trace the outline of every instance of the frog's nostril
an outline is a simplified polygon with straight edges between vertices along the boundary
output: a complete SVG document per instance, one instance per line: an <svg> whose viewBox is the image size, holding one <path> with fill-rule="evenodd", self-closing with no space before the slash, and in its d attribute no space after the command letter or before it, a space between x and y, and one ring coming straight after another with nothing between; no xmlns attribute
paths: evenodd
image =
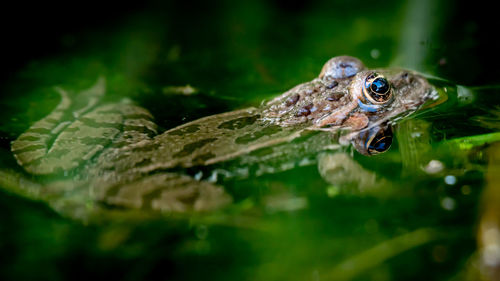
<svg viewBox="0 0 500 281"><path fill-rule="evenodd" d="M286 106L291 106L296 104L300 98L300 95L298 94L296 94L288 98L285 102Z"/></svg>
<svg viewBox="0 0 500 281"><path fill-rule="evenodd" d="M402 81L407 84L413 83L414 79L413 78L408 72L404 72L401 76L401 81Z"/></svg>
<svg viewBox="0 0 500 281"><path fill-rule="evenodd" d="M335 81L333 81L329 84L327 85L327 89L332 89L336 87L337 85L338 87L338 82L334 80Z"/></svg>

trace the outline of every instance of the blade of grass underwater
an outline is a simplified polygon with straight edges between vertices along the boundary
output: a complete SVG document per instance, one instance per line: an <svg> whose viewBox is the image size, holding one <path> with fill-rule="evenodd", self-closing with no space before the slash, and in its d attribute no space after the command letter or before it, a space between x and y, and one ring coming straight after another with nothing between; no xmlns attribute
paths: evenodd
<svg viewBox="0 0 500 281"><path fill-rule="evenodd" d="M440 22L445 21L446 15L444 7L446 7L446 1L422 0L413 0L408 2L401 30L400 41L396 56L390 65L392 66L403 67L420 71L428 70L426 67L425 61L429 54L433 40L439 33L436 27L440 26Z"/></svg>
<svg viewBox="0 0 500 281"><path fill-rule="evenodd" d="M452 116L456 116L457 111L469 111L473 112L474 116L465 118L462 122L470 122L470 124L479 125L483 128L496 129L500 128L498 117L500 114L498 108L491 109L491 104L499 104L491 92L498 88L493 86L483 87L468 87L457 85L453 85L446 81L438 81L432 80L440 96L437 101L427 104L419 111L414 114L412 118L406 120L398 124L396 132L399 150L401 154L401 159L405 173L412 173L411 171L419 170L421 166L426 164L436 156L436 152L442 155L464 155L464 152L476 147L495 142L500 140L498 133L489 133L455 138L448 140L444 139L436 145L432 145L432 134L435 129L433 124L428 120L444 120ZM424 119L418 118L424 115Z"/></svg>
<svg viewBox="0 0 500 281"><path fill-rule="evenodd" d="M420 228L416 230L396 237L383 242L340 263L325 274L321 274L326 278L323 280L333 280L337 281L344 280L350 280L363 274L368 270L376 267L388 260L404 252L444 237L434 229L430 228Z"/></svg>
<svg viewBox="0 0 500 281"><path fill-rule="evenodd" d="M500 141L500 132L496 132L494 133L484 134L480 135L463 137L450 140L442 143L441 146L449 146L451 145L461 150L468 150L475 147L483 145Z"/></svg>
<svg viewBox="0 0 500 281"><path fill-rule="evenodd" d="M438 159L442 157L449 158L451 154L455 162L464 164L468 162L468 158L475 148L498 142L500 142L500 133L498 132L456 138L449 140L445 140L434 146L431 144L429 130L430 123L417 119L402 123L398 130L398 141L405 173L410 174L419 170L433 159ZM411 138L412 131L421 134L418 138Z"/></svg>
<svg viewBox="0 0 500 281"><path fill-rule="evenodd" d="M500 206L498 203L500 200L500 143L496 143L487 150L489 160L486 175L487 186L482 195L482 208L477 235L481 275L487 280L500 280ZM480 142L484 140L477 140Z"/></svg>
<svg viewBox="0 0 500 281"><path fill-rule="evenodd" d="M430 140L430 130L431 124L425 120L415 119L411 119L399 124L396 133L399 149L401 156L401 160L403 167L403 173L411 174L411 173L419 168L420 164L426 161L425 157L428 155L431 149ZM413 137L414 134L418 134L418 137Z"/></svg>

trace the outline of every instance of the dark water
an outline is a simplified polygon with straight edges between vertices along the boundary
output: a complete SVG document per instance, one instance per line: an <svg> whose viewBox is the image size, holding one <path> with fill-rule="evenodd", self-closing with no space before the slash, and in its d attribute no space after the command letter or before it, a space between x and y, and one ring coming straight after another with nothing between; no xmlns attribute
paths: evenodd
<svg viewBox="0 0 500 281"><path fill-rule="evenodd" d="M237 202L227 210L206 215L144 218L137 214L117 214L112 218L84 223L65 218L42 202L33 201L6 190L0 191L0 280L55 280L101 278L131 280L457 280L479 280L482 251L489 245L482 235L489 232L480 227L486 222L499 221L497 181L499 146L499 81L497 68L500 58L496 53L500 46L494 39L494 10L480 3L449 1L313 1L307 2L263 1L241 4L231 1L214 3L170 2L103 4L96 1L72 5L46 4L27 8L12 3L10 16L5 19L5 59L1 77L0 169L20 171L9 150L9 143L57 104L58 97L51 87L56 85L75 90L87 87L100 75L106 76L109 86L106 101L128 96L151 111L162 128L169 128L200 117L260 103L276 94L315 77L326 60L333 56L346 54L360 58L368 67L402 66L412 68L443 79L432 80L448 101L424 110L397 125L395 142L389 152L375 157L354 154L354 159L365 168L388 182L387 188L369 193L330 184L321 178L316 166L301 167L287 172L226 182L225 186ZM164 95L167 86L188 84L200 90L199 94L188 98ZM434 165L442 165L443 169L432 173Z"/></svg>

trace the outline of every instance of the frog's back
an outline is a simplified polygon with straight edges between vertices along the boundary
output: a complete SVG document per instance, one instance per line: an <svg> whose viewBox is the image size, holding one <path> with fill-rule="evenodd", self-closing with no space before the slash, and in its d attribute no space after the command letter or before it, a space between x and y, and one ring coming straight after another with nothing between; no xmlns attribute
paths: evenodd
<svg viewBox="0 0 500 281"><path fill-rule="evenodd" d="M61 102L49 115L33 124L29 129L12 142L11 149L17 161L27 172L38 175L51 175L71 171L85 164L111 146L122 146L128 143L135 143L148 138L156 134L156 126L152 121L152 116L148 111L125 100L118 103L99 105L98 101L105 91L105 83L103 77L92 87L71 99L65 90L57 89L61 96Z"/></svg>
<svg viewBox="0 0 500 281"><path fill-rule="evenodd" d="M211 165L247 156L257 151L267 150L284 143L288 143L301 136L307 125L284 127L277 125L263 119L261 110L254 108L239 110L205 117L169 130L154 138L152 142L132 144L118 153L107 153L98 160L104 162L99 166L112 168L116 171L134 171L146 174L159 170L163 170L175 168L187 168Z"/></svg>

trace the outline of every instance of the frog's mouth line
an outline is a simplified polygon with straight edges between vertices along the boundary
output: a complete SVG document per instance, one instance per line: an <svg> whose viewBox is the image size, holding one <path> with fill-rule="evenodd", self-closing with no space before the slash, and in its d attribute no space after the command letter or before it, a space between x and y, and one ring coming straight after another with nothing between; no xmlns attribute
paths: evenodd
<svg viewBox="0 0 500 281"><path fill-rule="evenodd" d="M384 105L367 104L363 103L359 98L358 101L358 105L363 111L370 112L378 112L383 106Z"/></svg>

